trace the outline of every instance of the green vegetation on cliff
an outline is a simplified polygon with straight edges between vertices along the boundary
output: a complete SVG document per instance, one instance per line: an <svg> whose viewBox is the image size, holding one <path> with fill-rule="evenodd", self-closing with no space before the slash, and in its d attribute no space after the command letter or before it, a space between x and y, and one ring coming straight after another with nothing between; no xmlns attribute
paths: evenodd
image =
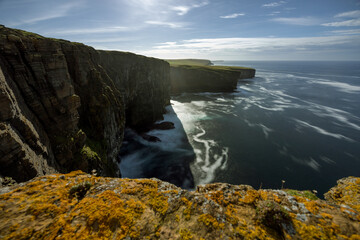
<svg viewBox="0 0 360 240"><path fill-rule="evenodd" d="M233 91L236 87L239 79L250 78L255 77L255 69L243 67L223 66L211 66L208 64L204 64L204 62L209 60L196 60L192 59L190 60L176 60L168 61L170 64L170 73L171 89L172 93L191 92L224 92Z"/></svg>
<svg viewBox="0 0 360 240"><path fill-rule="evenodd" d="M213 65L211 61L210 60L202 59L169 59L165 60L170 63L169 64L173 66L176 65L191 65L204 66L208 66Z"/></svg>

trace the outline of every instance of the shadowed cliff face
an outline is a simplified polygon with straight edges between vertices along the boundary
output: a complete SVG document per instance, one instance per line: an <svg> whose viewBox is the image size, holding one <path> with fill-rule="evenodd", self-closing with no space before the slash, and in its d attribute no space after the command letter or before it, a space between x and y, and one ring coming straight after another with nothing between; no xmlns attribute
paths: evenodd
<svg viewBox="0 0 360 240"><path fill-rule="evenodd" d="M239 79L252 78L255 76L255 69L234 67L216 66L183 65L171 65L170 75L171 85L171 92L174 94L185 92L230 92L235 90Z"/></svg>
<svg viewBox="0 0 360 240"><path fill-rule="evenodd" d="M53 172L80 169L87 172L96 168L101 175L114 176L118 175L117 167L114 161L121 147L125 124L137 127L152 123L161 118L165 105L169 103L169 65L165 62L128 53L98 51L85 45L61 40L45 38L35 34L0 26L0 152L1 175L11 176L19 181L25 181L35 176Z"/></svg>
<svg viewBox="0 0 360 240"><path fill-rule="evenodd" d="M359 239L360 225L360 178L350 177L338 181L338 185L330 190L326 201L318 199L313 193L285 189L281 190L263 189L257 190L247 185L234 185L219 183L198 186L196 191L187 191L156 179L126 179L95 177L79 171L64 175L56 174L41 177L17 186L0 188L0 239L7 239L203 239L355 239Z"/></svg>

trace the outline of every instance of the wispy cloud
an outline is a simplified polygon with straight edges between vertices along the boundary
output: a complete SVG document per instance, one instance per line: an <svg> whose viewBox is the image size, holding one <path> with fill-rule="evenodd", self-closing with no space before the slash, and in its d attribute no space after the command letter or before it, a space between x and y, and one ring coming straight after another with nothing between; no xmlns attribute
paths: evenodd
<svg viewBox="0 0 360 240"><path fill-rule="evenodd" d="M71 35L88 34L103 33L107 33L124 32L136 30L133 28L126 27L120 26L114 26L112 27L92 28L84 28L76 29L60 30L49 32L48 32L44 34L51 35Z"/></svg>
<svg viewBox="0 0 360 240"><path fill-rule="evenodd" d="M336 27L354 27L360 26L360 10L354 10L356 11L352 11L344 12L340 13L334 16L336 18L353 18L353 19L341 21L336 21L322 24L323 26Z"/></svg>
<svg viewBox="0 0 360 240"><path fill-rule="evenodd" d="M171 8L173 9L172 10L176 11L178 15L182 16L183 15L187 14L190 11L191 7L189 6L175 6Z"/></svg>
<svg viewBox="0 0 360 240"><path fill-rule="evenodd" d="M172 57L179 56L196 57L223 54L230 54L238 56L251 52L255 53L256 52L277 51L275 52L284 51L313 51L314 49L318 50L321 48L332 48L337 45L340 46L349 45L360 46L360 36L328 36L326 37L311 37L289 38L281 38L277 37L269 38L222 38L200 39L193 39L160 44L149 51L142 52L142 54L164 58L174 56Z"/></svg>
<svg viewBox="0 0 360 240"><path fill-rule="evenodd" d="M314 25L318 25L322 22L318 19L313 17L297 17L293 18L274 18L270 20L279 23L292 25L309 26Z"/></svg>
<svg viewBox="0 0 360 240"><path fill-rule="evenodd" d="M208 1L204 1L197 4L185 5L174 6L170 8L172 9L170 10L176 11L178 15L182 16L187 14L190 10L194 8L199 8L208 5Z"/></svg>
<svg viewBox="0 0 360 240"><path fill-rule="evenodd" d="M354 10L356 11L351 11L340 13L334 16L337 18L342 17L357 18L359 17L360 19L360 10Z"/></svg>
<svg viewBox="0 0 360 240"><path fill-rule="evenodd" d="M335 22L326 23L322 24L323 26L338 27L347 27L360 26L360 17L359 19L355 19L343 21Z"/></svg>
<svg viewBox="0 0 360 240"><path fill-rule="evenodd" d="M281 13L280 11L275 11L267 15L269 16L273 16L277 15Z"/></svg>
<svg viewBox="0 0 360 240"><path fill-rule="evenodd" d="M349 35L360 35L360 29L351 29L349 30L338 30L330 31L331 34Z"/></svg>
<svg viewBox="0 0 360 240"><path fill-rule="evenodd" d="M82 5L84 1L76 1L74 2L67 3L60 5L51 7L50 9L46 9L46 11L43 11L35 16L30 16L18 22L12 24L9 26L15 26L27 24L33 24L42 21L50 20L53 19L67 16L71 10Z"/></svg>
<svg viewBox="0 0 360 240"><path fill-rule="evenodd" d="M245 16L245 14L243 13L233 13L233 14L223 16L219 16L221 17L219 18L230 19L236 18L240 16Z"/></svg>
<svg viewBox="0 0 360 240"><path fill-rule="evenodd" d="M278 7L282 5L288 3L285 1L279 1L277 2L272 2L267 4L263 4L262 7Z"/></svg>
<svg viewBox="0 0 360 240"><path fill-rule="evenodd" d="M182 28L186 26L187 24L188 23L180 22L175 22L159 21L147 21L145 22L146 24L162 26L173 28Z"/></svg>

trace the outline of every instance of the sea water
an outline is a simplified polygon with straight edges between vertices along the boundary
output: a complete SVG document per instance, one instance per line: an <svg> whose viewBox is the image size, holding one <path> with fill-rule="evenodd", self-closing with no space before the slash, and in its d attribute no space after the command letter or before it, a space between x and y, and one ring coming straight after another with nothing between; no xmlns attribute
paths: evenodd
<svg viewBox="0 0 360 240"><path fill-rule="evenodd" d="M247 62L233 61L216 63L220 65L253 67L257 69L255 78L240 80L236 90L230 93L185 93L177 96L173 96L165 120L177 119L177 129L163 132L158 130L150 133L162 139L162 143L153 143L152 150L162 148L173 152L171 156L179 156L176 160L178 166L185 151L191 157L191 150L187 147L180 147L185 142L177 140L183 131L193 150L193 160L183 162L184 167L189 164L189 168L181 167L182 173L174 176L188 176L183 179L177 179L177 183L192 181L194 186L213 182L224 182L234 184L248 184L256 188L281 188L284 180L283 188L317 190L320 197L340 178L348 176L360 176L360 62ZM127 168L132 170L139 159L129 161L129 155L123 155L120 167L126 177L141 177L141 174L128 174ZM165 159L160 155L153 158L149 157L143 165L144 172L155 158L160 165L173 160ZM191 171L192 179L183 171ZM177 136L171 140L170 136Z"/></svg>

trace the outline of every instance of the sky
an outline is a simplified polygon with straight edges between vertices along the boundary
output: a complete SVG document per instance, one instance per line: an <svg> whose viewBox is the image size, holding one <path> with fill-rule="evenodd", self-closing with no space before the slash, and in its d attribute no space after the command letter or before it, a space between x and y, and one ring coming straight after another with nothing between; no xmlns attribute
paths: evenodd
<svg viewBox="0 0 360 240"><path fill-rule="evenodd" d="M148 56L167 59L184 58L201 58L215 60L341 60L360 60L360 0L212 0L0 0L0 24L10 27L34 32L47 37L58 38L84 43L97 49L127 51Z"/></svg>

